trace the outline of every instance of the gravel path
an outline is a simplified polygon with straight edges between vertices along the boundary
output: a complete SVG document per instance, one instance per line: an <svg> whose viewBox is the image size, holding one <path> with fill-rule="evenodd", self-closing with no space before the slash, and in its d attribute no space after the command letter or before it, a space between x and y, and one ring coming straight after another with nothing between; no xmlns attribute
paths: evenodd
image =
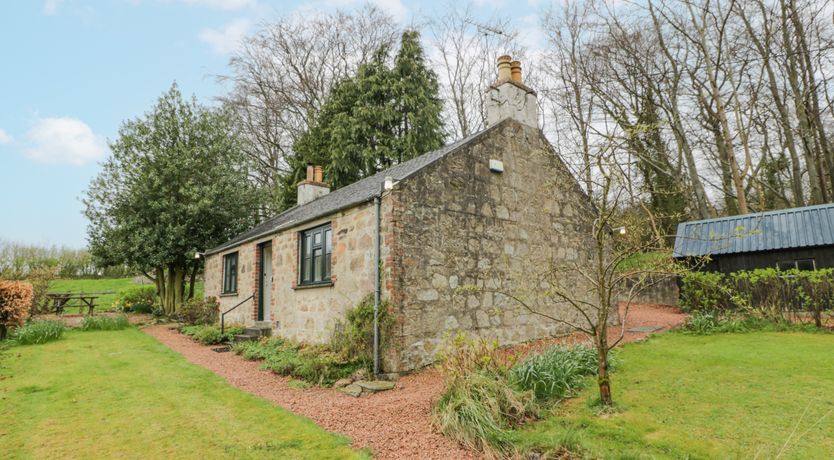
<svg viewBox="0 0 834 460"><path fill-rule="evenodd" d="M308 417L327 430L343 434L351 438L355 448L370 447L378 459L459 459L476 458L478 454L463 449L433 430L430 423L431 402L442 390L442 378L436 370L430 369L402 377L394 390L356 399L329 388L292 389L287 386L290 379L259 368L260 362L247 361L232 353L216 353L165 325L143 329L148 333L195 364L205 367L227 380L231 385L268 400L295 413ZM669 307L648 305L632 306L627 327L652 326L666 330L681 323L686 317L677 310ZM579 341L573 335L561 338L539 341L519 350L537 349L556 342ZM648 333L627 333L625 340L632 341L644 338Z"/></svg>

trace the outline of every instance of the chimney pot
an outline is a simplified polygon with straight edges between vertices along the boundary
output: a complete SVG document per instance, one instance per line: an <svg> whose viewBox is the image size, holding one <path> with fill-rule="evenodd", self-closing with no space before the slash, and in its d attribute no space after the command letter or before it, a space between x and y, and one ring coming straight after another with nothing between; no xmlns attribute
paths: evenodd
<svg viewBox="0 0 834 460"><path fill-rule="evenodd" d="M518 83L522 83L521 61L513 61L510 63L511 69L511 79Z"/></svg>
<svg viewBox="0 0 834 460"><path fill-rule="evenodd" d="M308 165L306 171L306 180L309 181L314 181L314 175L315 167L312 165Z"/></svg>
<svg viewBox="0 0 834 460"><path fill-rule="evenodd" d="M315 166L314 171L314 181L320 183L324 182L323 181L323 176L322 167L320 166Z"/></svg>
<svg viewBox="0 0 834 460"><path fill-rule="evenodd" d="M498 65L497 63L498 71L498 81L506 81L511 79L511 62L512 58L508 55L503 55L498 58Z"/></svg>

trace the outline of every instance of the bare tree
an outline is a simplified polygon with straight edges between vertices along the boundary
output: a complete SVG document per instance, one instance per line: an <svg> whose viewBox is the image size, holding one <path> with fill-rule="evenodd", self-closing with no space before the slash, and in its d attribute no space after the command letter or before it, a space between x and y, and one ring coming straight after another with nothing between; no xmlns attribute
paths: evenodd
<svg viewBox="0 0 834 460"><path fill-rule="evenodd" d="M339 11L325 15L309 17L293 16L262 24L258 32L244 40L241 47L230 60L232 75L220 77L221 81L232 83L232 91L221 100L233 114L238 128L246 142L247 152L256 165L252 179L264 189L274 191L281 176L289 172L286 160L296 139L308 129L334 85L354 73L358 66L368 61L374 52L383 45L390 46L396 41L398 29L393 19L377 7L367 5L351 13Z"/></svg>
<svg viewBox="0 0 834 460"><path fill-rule="evenodd" d="M511 290L494 290L513 300L524 310L572 331L586 334L591 340L597 353L597 380L601 404L608 406L613 404L609 357L610 351L624 340L630 307L636 296L653 285L679 274L681 269L671 256L671 251L665 248L665 237L650 209L642 205L637 212L626 212L632 200L624 184L629 180L628 174L616 152L621 149L620 141L610 137L606 148L595 149L592 159L595 172L593 206L596 217L587 230L589 235L587 252L574 260L553 260L545 269L532 274L529 282L520 282ZM653 251L657 256L648 262L637 264L629 262L635 255ZM623 305L621 317L618 312L620 301ZM563 183L552 187L565 187Z"/></svg>
<svg viewBox="0 0 834 460"><path fill-rule="evenodd" d="M459 139L481 130L486 126L485 110L486 86L493 80L495 57L508 53L518 60L524 60L526 50L518 43L518 33L512 28L509 19L496 17L483 19L471 4L450 3L444 12L428 20L432 48L430 54L436 64L441 85L441 92L446 102L445 113L447 134L453 139ZM529 71L526 78L530 80Z"/></svg>

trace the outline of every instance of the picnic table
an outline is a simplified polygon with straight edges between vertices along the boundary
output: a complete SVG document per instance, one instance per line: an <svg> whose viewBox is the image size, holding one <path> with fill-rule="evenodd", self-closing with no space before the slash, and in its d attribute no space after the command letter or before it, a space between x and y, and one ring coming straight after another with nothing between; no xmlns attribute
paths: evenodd
<svg viewBox="0 0 834 460"><path fill-rule="evenodd" d="M95 306L95 300L104 295L115 294L115 292L50 292L46 294L52 303L52 309L59 315L63 314L64 309L68 307L78 307L81 314L86 306L88 310L88 315L92 316Z"/></svg>

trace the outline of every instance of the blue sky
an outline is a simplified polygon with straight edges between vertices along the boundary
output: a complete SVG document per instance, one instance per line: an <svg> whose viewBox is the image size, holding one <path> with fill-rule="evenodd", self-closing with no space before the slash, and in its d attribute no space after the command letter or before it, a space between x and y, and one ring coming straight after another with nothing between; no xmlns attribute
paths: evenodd
<svg viewBox="0 0 834 460"><path fill-rule="evenodd" d="M115 137L122 120L140 116L152 106L158 96L176 80L185 94L193 94L205 104L224 91L212 76L227 73L228 55L241 35L255 30L259 22L304 8L320 10L349 9L360 2L352 0L273 1L255 0L109 0L93 1L71 0L12 0L0 2L0 52L4 65L0 71L0 240L85 247L86 224L81 198L90 180L99 169L98 163L109 154L106 141ZM405 25L438 7L440 2L413 2L406 0L373 0ZM486 13L504 11L518 18L536 13L538 1L481 0L474 3Z"/></svg>

